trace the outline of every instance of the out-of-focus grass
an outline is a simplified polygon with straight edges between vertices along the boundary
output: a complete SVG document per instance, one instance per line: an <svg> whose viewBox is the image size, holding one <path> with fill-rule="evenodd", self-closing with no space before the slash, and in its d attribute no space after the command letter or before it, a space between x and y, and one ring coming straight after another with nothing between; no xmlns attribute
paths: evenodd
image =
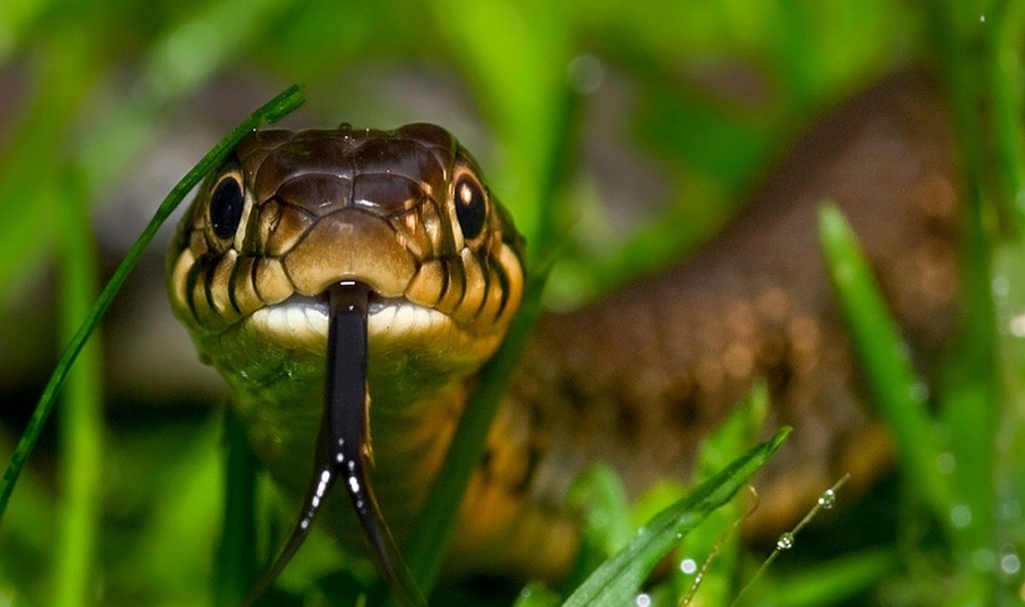
<svg viewBox="0 0 1025 607"><path fill-rule="evenodd" d="M54 569L55 605L70 607L88 604L86 598L90 592L99 527L102 482L104 470L103 453L104 435L102 408L101 352L99 343L95 341L82 349L77 366L69 376L66 401L61 422L61 446L64 457L62 484L66 489L59 511L60 518L58 556ZM80 227L87 219L87 202L80 194L80 184L73 180L59 190L67 196L59 220L64 266L62 270L62 337L70 341L80 325L87 317L97 292L96 255L92 234Z"/></svg>
<svg viewBox="0 0 1025 607"><path fill-rule="evenodd" d="M886 304L853 232L838 208L827 202L820 212L820 226L823 249L842 311L850 330L854 347L873 392L873 401L894 429L894 439L909 486L937 513L943 513L942 524L950 525L946 512L953 506L952 492L936 463L942 453L927 408L927 391L913 370L907 347L900 336L900 330L889 317Z"/></svg>
<svg viewBox="0 0 1025 607"><path fill-rule="evenodd" d="M614 287L625 277L654 269L710 237L773 157L809 117L874 75L910 62L935 62L950 85L973 206L966 244L968 339L940 396L949 444L964 491L956 495L975 517L961 538L950 543L915 536L911 524L899 543L862 555L815 554L816 566L767 581L760 591L766 602L795 605L813 577L839 600L876 575L879 595L960 604L1008 599L1021 588L1022 499L1021 382L1021 287L1022 179L1020 63L1023 11L1021 2L944 2L932 9L889 0L786 3L728 0L647 3L433 0L392 0L343 7L333 0L72 1L12 1L0 5L0 86L10 87L0 130L0 317L10 326L12 301L24 296L56 254L55 204L68 204L62 185L81 179L81 197L97 203L136 169L138 159L163 139L179 107L230 74L271 83L306 82L315 108L331 123L345 120L396 116L421 102L347 87L350 82L373 82L366 72L413 73L453 90L481 125L449 124L459 135L482 140L476 148L494 189L514 213L537 255L552 238L560 241L562 257L551 278L551 297L571 302ZM221 499L213 412L199 422L188 415L159 427L107 428L102 478L91 505L99 511L96 553L76 573L94 572L88 604L165 605L200 602L208 595ZM16 493L0 530L0 595L46 603L62 535L55 507L71 489L51 469L65 464L64 451L41 453ZM640 179L630 182L646 211L605 207L601 171L628 170L602 162L601 154L630 144ZM569 64L582 54L595 58L598 70L567 77ZM6 397L0 397L7 420L20 419ZM586 79L603 75L598 93L591 93ZM565 180L552 179L552 161L564 169ZM892 571L898 547L906 567ZM644 188L649 178L665 182L658 188ZM994 315L991 288L1001 297ZM17 332L0 329L0 342Z"/></svg>

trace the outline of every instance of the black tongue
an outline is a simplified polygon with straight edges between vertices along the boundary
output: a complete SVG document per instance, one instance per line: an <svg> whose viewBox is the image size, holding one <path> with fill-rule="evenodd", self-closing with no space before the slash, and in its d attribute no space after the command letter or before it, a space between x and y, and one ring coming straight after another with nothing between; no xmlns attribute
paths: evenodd
<svg viewBox="0 0 1025 607"><path fill-rule="evenodd" d="M299 518L275 562L263 575L245 603L250 605L263 594L280 574L304 541L319 509L338 480L343 479L379 574L406 605L426 606L426 602L411 579L379 508L370 478L369 397L367 389L367 324L369 288L362 283L344 282L329 288L329 322L325 405L318 438L314 471Z"/></svg>

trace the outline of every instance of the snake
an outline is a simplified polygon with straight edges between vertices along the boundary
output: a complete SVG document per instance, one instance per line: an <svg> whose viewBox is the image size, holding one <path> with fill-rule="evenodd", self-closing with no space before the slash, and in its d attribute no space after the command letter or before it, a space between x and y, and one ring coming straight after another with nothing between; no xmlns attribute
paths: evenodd
<svg viewBox="0 0 1025 607"><path fill-rule="evenodd" d="M768 425L792 425L793 436L756 478L762 502L744 524L755 532L780 529L844 472L852 475L851 486L868 486L893 464L894 453L886 428L873 413L817 247L817 205L834 200L854 227L918 369L933 369L958 329L959 168L942 94L928 74L911 71L891 76L834 107L788 144L723 231L694 254L655 273L634 277L608 295L569 311L544 313L537 322L489 433L483 454L464 496L446 561L448 571L559 580L571 569L580 540L579 518L565 505L568 488L587 466L603 461L617 471L632 498L664 479L692 479L698 445L761 377L771 396ZM261 130L248 135L202 185L169 247L168 284L172 309L192 335L201 359L217 369L234 393L232 409L245 426L249 443L278 485L305 505L327 499L326 524L345 546L359 547L372 523L356 524L351 507L316 489L333 456L373 467L373 488L349 496L379 505L400 545L421 511L482 367L502 342L522 299L528 270L523 239L470 153L438 125L412 124L388 131L341 127L307 131ZM348 406L365 418L345 453L324 445L338 436L324 412L336 358L350 356L328 340L341 310L357 320L353 340L365 331L367 359L355 364ZM347 486L369 481L348 476Z"/></svg>

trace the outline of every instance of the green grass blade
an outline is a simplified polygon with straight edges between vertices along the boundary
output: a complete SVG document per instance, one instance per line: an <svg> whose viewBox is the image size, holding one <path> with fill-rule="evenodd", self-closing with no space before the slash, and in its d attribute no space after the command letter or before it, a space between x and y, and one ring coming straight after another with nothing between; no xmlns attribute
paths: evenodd
<svg viewBox="0 0 1025 607"><path fill-rule="evenodd" d="M992 97L993 129L996 166L1003 185L1002 201L1014 216L1016 230L1019 235L1025 234L1025 165L1025 139L1021 117L1025 108L1023 93L1022 60L1019 52L1025 35L1025 3L1011 0L998 3L1003 5L998 11L996 48L988 76Z"/></svg>
<svg viewBox="0 0 1025 607"><path fill-rule="evenodd" d="M243 137L264 123L275 122L298 107L304 99L299 86L293 86L276 97L255 112L223 139L172 189L103 290L86 319L63 352L24 433L16 446L12 459L4 474L0 490L0 517L1 521L21 470L39 437L56 401L56 397L67 376L71 366L98 322L107 309L124 281L163 222L191 190L201 181L203 177L221 163Z"/></svg>
<svg viewBox="0 0 1025 607"><path fill-rule="evenodd" d="M563 607L619 607L630 604L637 590L657 563L678 543L680 538L691 530L711 512L732 498L779 447L790 432L790 428L782 428L768 441L752 449L718 474L700 485L684 498L652 519L623 550L604 564L563 603Z"/></svg>
<svg viewBox="0 0 1025 607"><path fill-rule="evenodd" d="M60 421L63 503L58 515L59 532L53 596L57 607L83 607L94 604L98 584L94 572L102 495L103 449L104 441L102 387L102 364L99 343L95 339L81 350L77 366L69 376L67 398ZM69 341L88 312L97 288L97 258L91 232L81 228L88 224L88 200L79 174L72 173L62 191L67 202L56 201L52 208L60 209L60 234L62 238L61 307L62 338Z"/></svg>
<svg viewBox="0 0 1025 607"><path fill-rule="evenodd" d="M236 418L230 408L226 408L223 418L223 447L226 452L224 479L224 517L221 527L221 539L216 557L217 573L214 577L214 595L213 604L217 607L238 607L253 587L258 576L256 530L256 487L259 464L247 440L242 422Z"/></svg>
<svg viewBox="0 0 1025 607"><path fill-rule="evenodd" d="M874 398L893 434L906 481L916 489L942 521L947 522L951 501L950 486L941 476L937 463L940 450L937 437L927 411L921 382L916 376L908 360L906 348L892 319L862 251L849 225L837 207L832 204L827 204L821 208L819 216L820 237L828 268L840 308L850 330L854 347Z"/></svg>
<svg viewBox="0 0 1025 607"><path fill-rule="evenodd" d="M999 380L998 329L993 298L996 284L1017 278L993 273L997 247L1021 229L1021 142L1013 140L1021 136L1021 94L1016 66L1002 57L1020 37L1021 10L1002 0L947 0L931 13L957 138L958 154L964 179L961 191L964 199L960 258L961 334L948 376L940 412L953 465L950 480L954 501L942 518L952 533L952 559L958 564L961 577L944 602L951 605L995 604L992 571L979 560L994 551L999 522L996 516L997 470L1004 455L997 439L1002 412L1008 405L1006 386Z"/></svg>

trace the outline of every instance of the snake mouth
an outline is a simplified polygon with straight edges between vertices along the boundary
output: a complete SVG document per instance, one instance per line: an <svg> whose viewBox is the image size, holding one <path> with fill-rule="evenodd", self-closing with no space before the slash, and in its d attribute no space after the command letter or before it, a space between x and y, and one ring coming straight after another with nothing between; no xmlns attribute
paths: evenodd
<svg viewBox="0 0 1025 607"><path fill-rule="evenodd" d="M258 332L286 345L311 345L324 342L328 334L329 320L329 297L326 291L316 296L294 294L282 302L259 309L245 320L245 324ZM403 296L386 297L370 290L367 309L369 333L371 340L387 336L396 337L427 333L443 328L449 330L455 326L454 320L439 310L415 303Z"/></svg>

